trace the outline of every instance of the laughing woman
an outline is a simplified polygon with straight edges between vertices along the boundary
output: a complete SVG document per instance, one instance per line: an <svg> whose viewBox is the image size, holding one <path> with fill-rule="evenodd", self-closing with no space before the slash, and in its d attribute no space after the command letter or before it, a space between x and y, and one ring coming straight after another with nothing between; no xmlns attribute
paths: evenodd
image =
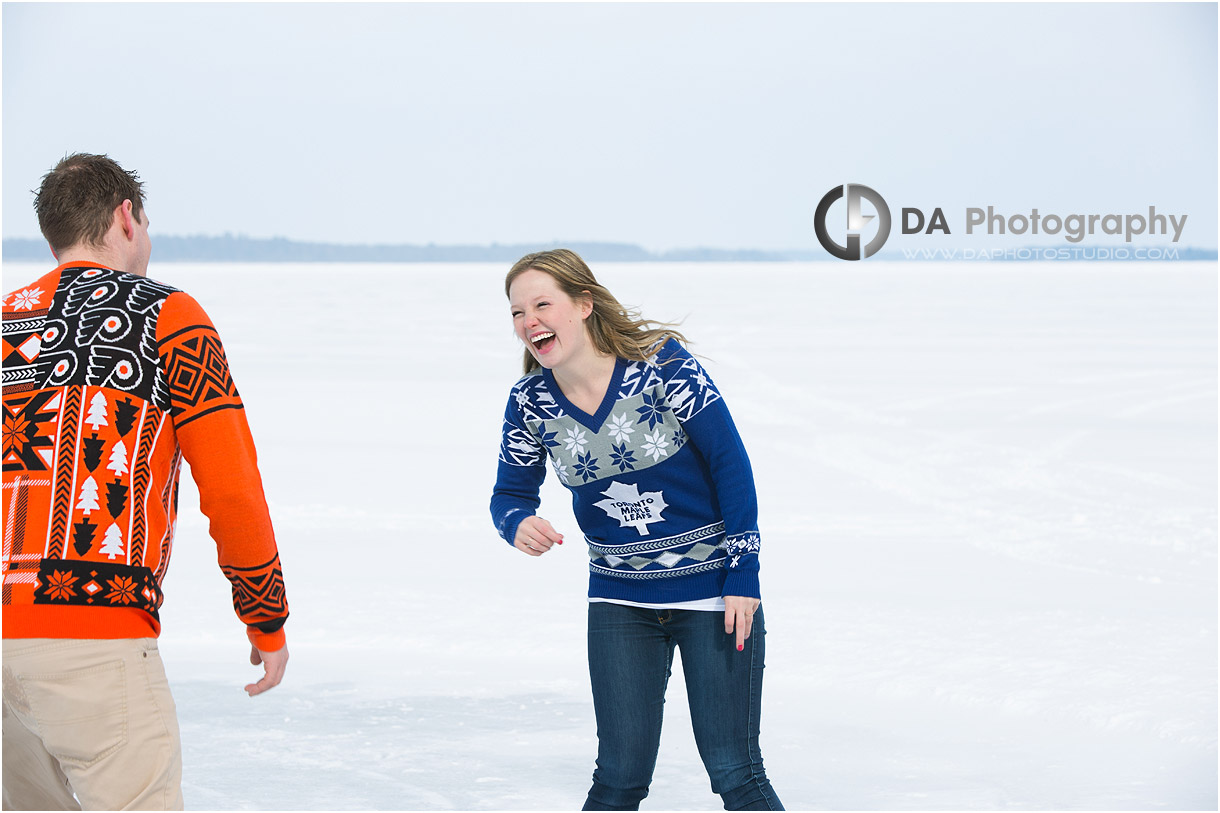
<svg viewBox="0 0 1220 813"><path fill-rule="evenodd" d="M503 539L526 554L539 557L564 538L536 512L548 456L561 482L573 493L573 511L590 549L588 654L599 740L597 764L584 810L635 810L648 792L658 752L665 690L675 647L680 648L696 743L712 784L728 810L783 810L765 774L758 744L765 634L758 581L759 538L755 490L747 454L720 393L671 326L647 321L624 309L575 253L561 249L526 255L513 266L505 280L515 331L525 345L525 374L512 389L505 414L497 480L491 502L492 517Z"/></svg>

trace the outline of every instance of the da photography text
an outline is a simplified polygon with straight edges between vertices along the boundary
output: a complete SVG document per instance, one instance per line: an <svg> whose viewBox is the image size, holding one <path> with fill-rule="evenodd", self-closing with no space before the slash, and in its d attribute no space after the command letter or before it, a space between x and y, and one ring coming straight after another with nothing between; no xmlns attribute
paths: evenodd
<svg viewBox="0 0 1220 813"><path fill-rule="evenodd" d="M994 206L965 208L965 234L1010 235L1061 235L1068 243L1079 243L1087 237L1100 234L1121 235L1128 244L1141 235L1169 235L1174 244L1180 240L1188 215L1158 213L1155 206L1149 206L1146 212L1119 214L1044 213L1037 208L1011 214L996 210ZM823 196L815 212L815 232L820 243L832 255L844 260L859 260L876 254L888 239L892 225L890 208L882 196L874 190L861 184L846 184L830 190ZM902 207L900 226L903 235L953 234L950 223L941 207L934 207L929 213L919 207ZM846 229L832 229L827 222L831 207L841 199L846 199ZM876 232L866 244L861 244L865 228L875 218L877 222ZM866 214L862 206L866 201L875 214ZM842 243L833 235L842 235Z"/></svg>

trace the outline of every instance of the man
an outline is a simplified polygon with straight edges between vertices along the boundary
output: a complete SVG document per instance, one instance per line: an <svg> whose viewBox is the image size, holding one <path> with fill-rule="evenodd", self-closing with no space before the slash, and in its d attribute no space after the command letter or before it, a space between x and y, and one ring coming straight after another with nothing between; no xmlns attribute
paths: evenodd
<svg viewBox="0 0 1220 813"><path fill-rule="evenodd" d="M3 801L5 809L182 809L180 740L174 705L156 647L163 582L170 555L177 511L177 478L183 458L190 465L239 617L246 623L253 665L264 664L265 676L245 689L254 696L279 684L289 656L282 627L288 614L279 558L244 409L216 331L198 302L174 288L145 278L151 249L141 181L106 156L79 154L67 157L44 177L35 202L39 224L60 267L3 299Z"/></svg>

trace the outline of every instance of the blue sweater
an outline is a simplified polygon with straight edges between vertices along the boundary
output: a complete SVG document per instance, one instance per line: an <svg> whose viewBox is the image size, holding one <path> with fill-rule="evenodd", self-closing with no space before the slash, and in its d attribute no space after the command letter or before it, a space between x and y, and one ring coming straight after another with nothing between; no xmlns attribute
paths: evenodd
<svg viewBox="0 0 1220 813"><path fill-rule="evenodd" d="M585 536L590 556L590 597L652 603L675 602L733 595L760 598L758 575L759 537L755 488L747 454L724 401L701 365L673 338L648 362L617 361L607 393L595 416L570 404L546 368L526 375L513 386L505 412L497 478L491 502L491 516L501 536L511 545L519 523L537 510L548 457L562 483L572 492L574 514Z"/></svg>

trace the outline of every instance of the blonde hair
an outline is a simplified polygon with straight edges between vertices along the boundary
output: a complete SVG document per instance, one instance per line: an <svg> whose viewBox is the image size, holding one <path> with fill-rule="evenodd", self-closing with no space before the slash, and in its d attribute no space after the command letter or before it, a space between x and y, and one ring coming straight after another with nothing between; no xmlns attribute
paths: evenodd
<svg viewBox="0 0 1220 813"><path fill-rule="evenodd" d="M568 249L555 249L528 254L515 263L506 276L505 291L507 296L514 280L525 271L536 270L550 275L565 294L574 300L592 299L592 311L585 321L586 328L596 348L601 352L628 360L646 361L657 353L666 340L673 338L684 344L690 343L674 324L644 319L637 310L625 308L605 287L598 283L590 269L580 256ZM529 373L541 367L527 347L524 352L524 373Z"/></svg>

